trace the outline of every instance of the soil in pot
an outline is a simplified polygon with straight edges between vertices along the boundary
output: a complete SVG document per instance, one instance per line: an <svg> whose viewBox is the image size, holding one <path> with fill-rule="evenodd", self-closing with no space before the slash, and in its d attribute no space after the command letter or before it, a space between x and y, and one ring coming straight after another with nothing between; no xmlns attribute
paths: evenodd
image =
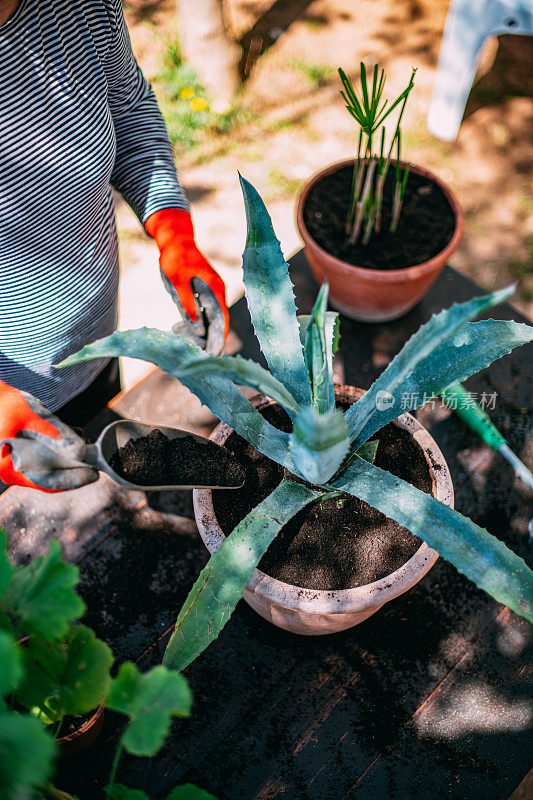
<svg viewBox="0 0 533 800"><path fill-rule="evenodd" d="M111 466L116 473L130 482L145 486L164 485L187 485L224 486L239 485L243 478L242 470L232 457L221 448L217 448L197 442L193 437L185 436L171 440L157 429L146 436L130 440L113 455Z"/></svg>
<svg viewBox="0 0 533 800"><path fill-rule="evenodd" d="M61 739L64 737L70 736L76 733L79 729L93 718L97 710L93 710L87 713L79 715L66 715L63 719L58 733L57 734L56 739ZM54 730L54 724L48 729L50 730Z"/></svg>
<svg viewBox="0 0 533 800"><path fill-rule="evenodd" d="M423 263L439 254L450 243L455 227L455 216L449 202L441 188L429 178L410 172L398 228L395 233L388 232L394 185L394 170L391 164L385 183L383 202L382 224L380 233L373 233L368 243L364 245L359 241L354 244L349 244L345 229L353 171L352 166L345 166L325 176L312 187L306 200L303 214L305 224L310 234L319 246L331 255L344 262L364 268L385 270L405 268Z"/></svg>
<svg viewBox="0 0 533 800"><path fill-rule="evenodd" d="M421 540L365 503L348 495L311 504L298 513L280 532L259 564L259 569L272 577L293 585L311 589L334 590L354 588L379 580L397 569L419 549ZM274 489L283 476L283 469L259 453L237 434L232 433L225 444L246 470L246 479L243 489L230 493L222 490L213 493L214 510L219 523L226 536L260 502ZM408 432L391 423L376 435L379 441L375 464L430 494L433 481L422 449ZM290 420L278 406L270 406L260 412L277 427L290 430Z"/></svg>

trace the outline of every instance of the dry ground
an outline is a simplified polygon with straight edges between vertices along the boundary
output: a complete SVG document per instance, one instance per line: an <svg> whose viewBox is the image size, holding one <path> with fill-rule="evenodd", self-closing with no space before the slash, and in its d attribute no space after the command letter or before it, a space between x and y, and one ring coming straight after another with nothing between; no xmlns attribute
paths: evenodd
<svg viewBox="0 0 533 800"><path fill-rule="evenodd" d="M237 169L255 184L267 203L286 256L301 246L294 220L294 208L299 186L309 175L326 164L353 154L355 130L340 98L336 68L341 65L354 76L360 59L376 61L387 69L390 94L401 90L409 78L411 65L418 67L415 86L408 105L404 125L404 157L431 169L451 185L465 211L466 225L462 243L451 263L489 290L517 278L521 281L515 303L521 310L533 316L533 202L531 191L533 144L532 70L533 38L506 35L493 43L486 54L456 143L442 144L427 131L426 120L448 0L228 0L224 7L231 32L243 45L243 67L247 73L239 102L253 117L225 135L204 134L197 145L178 157L179 176L192 202L198 243L226 280L231 301L241 292L240 268L245 226ZM157 280L150 279L158 260L152 243L145 237L128 209L122 203L119 212L123 273L121 328L147 323L168 328L175 315ZM179 36L173 0L129 0L125 4L134 48L147 77L157 80L165 50Z"/></svg>

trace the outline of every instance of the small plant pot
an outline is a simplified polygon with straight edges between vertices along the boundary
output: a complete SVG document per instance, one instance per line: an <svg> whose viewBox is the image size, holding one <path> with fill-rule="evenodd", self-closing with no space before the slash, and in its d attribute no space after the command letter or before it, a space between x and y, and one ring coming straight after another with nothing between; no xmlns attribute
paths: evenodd
<svg viewBox="0 0 533 800"><path fill-rule="evenodd" d="M411 175L417 175L427 179L439 188L448 202L455 219L453 234L445 247L433 257L423 262L400 268L377 269L353 265L330 254L317 243L309 231L305 221L305 208L310 192L327 177L345 167L353 169L354 159L336 163L317 173L304 187L297 206L297 225L305 246L305 254L315 277L320 285L326 279L330 287L329 298L332 305L347 316L361 321L378 322L393 320L405 314L417 303L433 284L446 262L459 245L463 229L463 214L456 198L449 188L434 174L415 165L411 165ZM324 214L328 214L328 196L324 193ZM407 163L400 162L404 169Z"/></svg>
<svg viewBox="0 0 533 800"><path fill-rule="evenodd" d="M412 588L429 570L437 560L439 554L423 542L413 556L392 573L377 581L355 588L332 591L304 589L273 578L256 569L244 592L244 600L260 615L280 628L303 635L321 635L345 630L367 619L386 603ZM411 433L424 452L433 484L432 495L448 506L453 507L453 487L448 467L440 450L426 429L410 414L404 413L395 424ZM211 490L194 490L193 497L195 516L201 537L210 553L215 552L224 540L225 535L216 518ZM352 387L336 387L337 402L351 404L364 393ZM233 431L230 427L220 423L210 437L222 446ZM274 402L258 395L251 400L259 411Z"/></svg>
<svg viewBox="0 0 533 800"><path fill-rule="evenodd" d="M97 740L102 730L105 709L107 698L104 698L97 708L80 726L70 733L56 739L61 758L69 758L77 755L89 749ZM21 647L25 647L29 640L29 636L24 636L19 643Z"/></svg>
<svg viewBox="0 0 533 800"><path fill-rule="evenodd" d="M93 746L100 734L102 729L106 702L106 697L91 716L78 728L71 733L56 740L60 750L61 757L66 758L77 756Z"/></svg>

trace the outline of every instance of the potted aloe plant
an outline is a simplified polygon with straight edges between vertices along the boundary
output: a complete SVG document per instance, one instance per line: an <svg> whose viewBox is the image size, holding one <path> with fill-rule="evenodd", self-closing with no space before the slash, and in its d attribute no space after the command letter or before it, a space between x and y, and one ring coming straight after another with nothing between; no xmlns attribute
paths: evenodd
<svg viewBox="0 0 533 800"><path fill-rule="evenodd" d="M472 319L510 296L514 287L456 305L434 316L410 339L369 390L363 393L343 386L335 392L331 361L338 338L337 315L327 311L327 287L323 285L310 317L297 317L289 273L266 210L254 187L241 178L249 229L243 263L246 296L254 328L270 371L240 357L210 356L182 336L148 329L120 332L93 343L65 361L65 365L107 356L125 355L149 360L180 380L223 422L212 435L239 454L249 474L243 489L227 494L217 506L209 492L195 492L196 523L212 555L185 601L163 662L176 670L187 666L219 633L242 596L276 625L304 633L326 633L354 625L417 582L440 554L485 591L523 616L533 621L533 572L499 540L452 509L452 489L446 464L432 438L412 416L405 415L396 423L403 392L415 399L434 396L533 338L533 328L510 321ZM264 573L262 558L284 538L288 527L296 525L284 549L288 560L295 540L297 556L316 532L314 522L324 511L327 522L324 533L334 532L325 543L315 536L316 565L343 541L335 560L356 569L366 552L350 550L353 526L361 525L370 549L376 547L385 518L415 535L403 550L405 563L393 564L373 581L352 586L304 586ZM251 387L270 399L248 400L238 388L239 384ZM237 506L240 510L234 530L225 530L219 515L229 519Z"/></svg>
<svg viewBox="0 0 533 800"><path fill-rule="evenodd" d="M109 800L150 800L144 792L131 789L115 781L121 753L125 751L138 756L152 756L160 749L169 729L172 716L189 716L192 702L190 690L184 677L160 665L142 674L130 661L122 664L115 679L110 674L113 656L109 647L95 636L92 630L77 621L86 608L76 591L78 568L63 562L59 543L52 540L48 552L27 565L13 567L7 557L5 532L0 530L0 797L4 800L26 800L37 796L60 800L76 800L50 783L56 756L78 754L94 741L101 730L105 705L129 719L119 740L106 793ZM167 800L215 800L208 793L190 784L173 789Z"/></svg>
<svg viewBox="0 0 533 800"><path fill-rule="evenodd" d="M386 73L375 65L371 83L367 76L365 65L360 63L361 97L349 77L339 68L343 88L341 95L358 128L356 158L334 164L320 171L305 185L298 203L297 222L311 267L320 284L325 279L329 282L331 303L348 316L365 321L382 321L396 319L414 306L433 283L451 254L456 250L462 234L463 216L455 196L443 182L429 171L401 160L401 124L406 105L414 84L415 68L406 87L392 103L383 98ZM387 135L386 124L395 118L395 122Z"/></svg>

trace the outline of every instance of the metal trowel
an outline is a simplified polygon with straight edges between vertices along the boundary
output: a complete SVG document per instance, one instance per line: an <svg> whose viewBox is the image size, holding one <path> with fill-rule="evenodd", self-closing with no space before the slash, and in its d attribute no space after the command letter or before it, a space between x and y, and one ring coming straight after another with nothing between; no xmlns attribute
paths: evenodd
<svg viewBox="0 0 533 800"><path fill-rule="evenodd" d="M235 482L223 484L207 484L197 481L192 485L188 484L169 484L155 485L135 484L125 479L116 473L110 465L117 451L130 441L148 436L152 431L157 430L169 439L177 439L181 438L193 440L205 449L206 457L210 454L218 455L223 448L210 440L198 435L178 429L157 425L151 425L130 420L115 421L107 426L100 435L96 443L87 445L87 451L84 462L105 473L123 488L147 491L154 491L176 489L206 488L217 489L237 489L242 487L245 477L244 470L228 451L224 449L224 458L233 460L233 465L235 472Z"/></svg>
<svg viewBox="0 0 533 800"><path fill-rule="evenodd" d="M124 479L112 469L111 464L114 454L130 440L144 437L157 429L169 439L189 437L205 448L206 455L213 454L218 456L223 448L210 440L183 430L163 426L147 424L129 420L119 420L107 426L94 444L88 444L75 432L51 413L35 398L24 393L33 410L56 427L60 438L51 437L31 430L20 431L16 437L0 440L0 446L9 445L14 468L40 487L51 490L66 490L92 483L98 479L98 471L106 472L117 484L128 489L147 491L202 488L236 489L242 487L245 477L244 470L237 460L224 448L225 462L231 461L234 468L235 481L227 484L207 484L199 480L191 484L139 485Z"/></svg>

